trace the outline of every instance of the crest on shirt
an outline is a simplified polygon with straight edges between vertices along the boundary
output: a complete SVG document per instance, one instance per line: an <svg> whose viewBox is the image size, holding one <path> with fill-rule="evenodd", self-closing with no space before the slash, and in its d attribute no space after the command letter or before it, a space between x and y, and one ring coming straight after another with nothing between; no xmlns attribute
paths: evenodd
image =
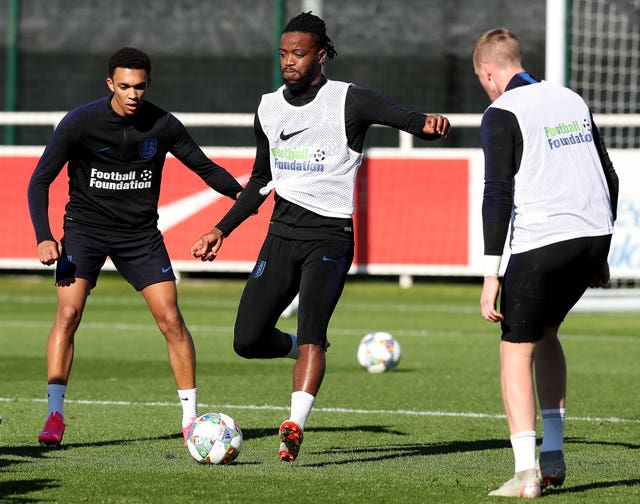
<svg viewBox="0 0 640 504"><path fill-rule="evenodd" d="M157 148L157 138L152 138L144 140L139 143L139 153L141 157L147 159L152 157L155 155Z"/></svg>
<svg viewBox="0 0 640 504"><path fill-rule="evenodd" d="M255 278L261 277L265 269L267 263L263 260L258 260L254 267L254 268L251 274L252 277Z"/></svg>

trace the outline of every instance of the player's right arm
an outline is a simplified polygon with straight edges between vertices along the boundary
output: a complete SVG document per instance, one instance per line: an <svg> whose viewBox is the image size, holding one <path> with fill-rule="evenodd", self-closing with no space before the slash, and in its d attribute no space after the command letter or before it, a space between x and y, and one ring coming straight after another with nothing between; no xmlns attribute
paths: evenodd
<svg viewBox="0 0 640 504"><path fill-rule="evenodd" d="M60 257L62 252L62 245L54 240L45 240L37 244L38 257L41 263L45 265L51 265L55 263Z"/></svg>
<svg viewBox="0 0 640 504"><path fill-rule="evenodd" d="M238 196L236 201L227 213L211 231L201 236L190 249L191 255L204 261L211 261L215 259L225 238L246 219L251 215L256 213L261 204L266 200L267 196L260 194L260 189L266 186L271 180L269 149L269 143L260 123L257 112L254 119L254 131L256 138L256 154L251 176L246 186Z"/></svg>
<svg viewBox="0 0 640 504"><path fill-rule="evenodd" d="M483 287L480 299L481 314L486 321L497 322L503 320L503 316L497 309L497 301L500 287L499 272L501 259L507 237L513 204L513 191L514 177L519 166L521 151L515 147L521 143L521 134L517 121L512 113L496 108L489 108L483 116L480 132L485 161L484 186L482 209L484 249Z"/></svg>
<svg viewBox="0 0 640 504"><path fill-rule="evenodd" d="M48 212L49 202L49 190L50 186L59 174L68 160L74 123L73 117L68 114L59 124L48 143L31 177L27 192L29 210L36 237L39 260L44 264L49 265L54 263L59 258L61 249L60 245L55 239L51 230Z"/></svg>

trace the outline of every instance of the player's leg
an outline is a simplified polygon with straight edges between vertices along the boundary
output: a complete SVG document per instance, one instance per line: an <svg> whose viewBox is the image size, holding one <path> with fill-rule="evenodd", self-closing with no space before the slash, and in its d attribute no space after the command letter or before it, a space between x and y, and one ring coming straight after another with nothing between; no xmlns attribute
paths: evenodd
<svg viewBox="0 0 640 504"><path fill-rule="evenodd" d="M515 460L515 477L488 495L499 496L522 497L536 497L540 495L541 488L537 478L535 460L536 433L535 429L536 407L532 366L536 343L530 342L517 343L506 341L502 341L500 346L501 378L502 397L510 433L510 438Z"/></svg>
<svg viewBox="0 0 640 504"><path fill-rule="evenodd" d="M87 296L91 288L91 284L86 279L76 279L65 285L57 285L57 306L55 319L47 340L46 353L48 383L47 387L48 407L47 417L43 429L38 436L38 443L49 446L60 446L65 429L64 416L64 402L70 373L74 355L74 339L75 333L80 323Z"/></svg>
<svg viewBox="0 0 640 504"><path fill-rule="evenodd" d="M198 410L196 380L196 353L192 337L185 323L178 306L176 285L174 281L165 281L146 286L141 292L161 332L166 340L168 355L182 409L182 419L181 423L184 443L186 441L190 426L198 416Z"/></svg>
<svg viewBox="0 0 640 504"><path fill-rule="evenodd" d="M501 380L501 387L503 399L509 430L512 435L524 431L535 431L536 410L534 384L532 369L534 351L536 347L535 343L514 343L507 341L502 341L500 345Z"/></svg>
<svg viewBox="0 0 640 504"><path fill-rule="evenodd" d="M511 255L503 281L501 299L501 311L505 318L501 325L503 334L500 346L501 382L502 397L510 433L510 439L514 454L515 474L513 478L489 494L494 496L527 497L538 497L542 492L536 473L536 433L535 429L536 413L536 403L533 370L534 355L537 342L542 336L544 327L540 319L544 306L544 297L540 293L545 280L540 278L538 270L531 266L534 262L531 253Z"/></svg>
<svg viewBox="0 0 640 504"><path fill-rule="evenodd" d="M296 295L293 300L285 309L282 313L281 316L285 318L289 318L293 316L293 315L297 313L299 305L299 295Z"/></svg>
<svg viewBox="0 0 640 504"><path fill-rule="evenodd" d="M535 357L536 385L541 412L543 431L543 439L537 465L537 470L542 488L552 485L557 486L562 485L566 476L566 466L564 458L564 433L566 393L566 363L564 353L558 337L558 326L545 328L543 339L538 344Z"/></svg>
<svg viewBox="0 0 640 504"><path fill-rule="evenodd" d="M46 347L48 384L67 385L74 355L74 336L81 320L87 298L92 286L88 279L78 278L68 282L56 285L57 299L57 307L54 322L49 334Z"/></svg>
<svg viewBox="0 0 640 504"><path fill-rule="evenodd" d="M295 336L283 332L275 327L283 310L292 300L298 291L299 279L299 263L295 258L294 242L276 236L268 235L261 249L256 264L247 281L240 300L234 330L234 350L241 357L250 359L257 358L268 359L295 355Z"/></svg>
<svg viewBox="0 0 640 504"><path fill-rule="evenodd" d="M567 374L565 357L558 335L558 331L560 324L570 310L584 293L591 279L599 272L607 257L610 243L610 236L571 240L552 246L549 250L549 257L544 261L554 273L551 282L547 323L542 340L538 344L535 357L536 384L541 411L543 430L543 438L538 461L538 474L543 488L549 485L559 486L563 484L566 476L566 466L564 456L564 438Z"/></svg>
<svg viewBox="0 0 640 504"><path fill-rule="evenodd" d="M177 303L177 289L174 281L165 281L146 286L141 292L154 318L158 327L166 340L170 364L173 371L175 382L178 389L192 389L196 386L195 371L195 349L191 335L184 321Z"/></svg>
<svg viewBox="0 0 640 504"><path fill-rule="evenodd" d="M566 476L566 466L564 456L564 433L566 393L566 363L564 353L558 337L558 326L545 328L543 339L538 344L535 357L536 385L541 412L543 431L543 439L537 463L537 473L543 489L550 485L557 486L562 485Z"/></svg>
<svg viewBox="0 0 640 504"><path fill-rule="evenodd" d="M299 355L294 368L290 418L280 426L280 437L281 443L279 455L281 461L293 462L297 457L306 424L324 377L326 365L325 353L327 342L327 330L329 322L343 289L348 271L353 259L353 243L349 242L333 241L329 242L311 243L302 245L309 250L303 254L306 258L302 266L302 275L300 285L300 299L298 325L298 343Z"/></svg>
<svg viewBox="0 0 640 504"><path fill-rule="evenodd" d="M558 337L558 330L559 326L545 328L543 337L537 344L534 360L535 364L536 380L536 387L540 405L542 410L549 409L565 408L566 394L566 382L567 376L565 355L561 344Z"/></svg>
<svg viewBox="0 0 640 504"><path fill-rule="evenodd" d="M48 405L47 418L43 429L38 436L38 440L42 445L55 446L60 445L65 430L64 417L64 401L74 356L75 333L81 321L87 298L91 289L95 285L100 269L105 261L104 245L99 238L88 236L77 230L67 230L62 242L63 250L56 266L56 285L57 305L55 318L47 340L46 353L48 383L47 387Z"/></svg>
<svg viewBox="0 0 640 504"><path fill-rule="evenodd" d="M185 439L188 428L197 417L196 360L194 343L178 306L176 284L169 257L160 231L141 238L113 237L111 246L110 255L117 269L130 284L142 294L157 325L166 340L168 355L182 409L182 432Z"/></svg>
<svg viewBox="0 0 640 504"><path fill-rule="evenodd" d="M306 258L302 266L302 274L300 284L300 298L298 322L298 343L300 354L294 369L293 391L299 390L314 395L318 392L324 375L324 358L327 339L327 329L335 308L340 298L353 258L353 243L348 241L326 241L305 245L309 250L304 254Z"/></svg>

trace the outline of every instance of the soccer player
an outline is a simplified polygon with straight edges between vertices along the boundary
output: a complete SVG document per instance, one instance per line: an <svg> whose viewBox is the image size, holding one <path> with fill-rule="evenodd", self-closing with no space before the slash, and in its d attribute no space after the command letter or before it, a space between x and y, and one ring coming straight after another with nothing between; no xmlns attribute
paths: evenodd
<svg viewBox="0 0 640 504"><path fill-rule="evenodd" d="M108 96L70 111L55 130L31 178L28 190L29 208L36 236L39 261L47 266L56 263L57 311L47 342L48 392L48 417L38 440L41 444L59 446L65 429L63 406L74 353L74 335L80 323L87 298L108 255L125 279L142 294L160 330L166 339L169 357L183 410L182 425L184 438L197 413L194 344L178 307L175 278L163 238L157 226L158 204L163 166L169 152L197 174L213 189L233 199L243 188L226 170L212 162L194 142L182 124L171 114L143 99L150 84L151 62L146 54L134 48L121 48L109 58L106 83L111 92ZM64 235L59 243L53 236L48 216L49 188L68 162L69 197L64 218Z"/></svg>
<svg viewBox="0 0 640 504"><path fill-rule="evenodd" d="M481 125L481 137L485 160L485 185L482 211L485 261L484 282L480 300L482 317L488 321L501 323L502 337L500 348L502 394L515 460L515 476L489 495L513 497L537 497L546 486L563 484L566 472L563 447L566 389L566 363L557 332L561 322L588 287L606 286L609 279L607 259L617 209L618 179L588 107L580 96L566 88L536 79L523 69L519 41L510 31L501 28L488 31L479 38L473 50L474 71L492 103L484 113ZM500 287L499 268L509 226L511 227L510 256L502 282L500 312L495 308ZM536 387L542 415L543 437L536 475L536 404L533 373L534 365Z"/></svg>
<svg viewBox="0 0 640 504"><path fill-rule="evenodd" d="M425 140L433 140L447 135L450 128L447 118L437 114L427 115L402 108L376 92L346 83L327 79L323 74L323 64L336 56L334 44L327 35L324 21L311 13L302 13L289 21L282 32L280 44L280 64L284 85L276 91L263 96L255 115L256 157L250 180L235 204L216 226L193 244L191 254L205 261L215 258L224 239L262 204L271 190L275 190L275 206L266 238L241 298L234 331L234 350L244 358L267 358L290 357L295 359L290 417L280 425L280 461L294 462L298 454L306 423L325 373L325 354L329 321L341 294L354 254L353 197L356 174L362 160L365 135L371 124L382 124L401 129ZM279 316L299 292L297 336L281 332L275 327Z"/></svg>

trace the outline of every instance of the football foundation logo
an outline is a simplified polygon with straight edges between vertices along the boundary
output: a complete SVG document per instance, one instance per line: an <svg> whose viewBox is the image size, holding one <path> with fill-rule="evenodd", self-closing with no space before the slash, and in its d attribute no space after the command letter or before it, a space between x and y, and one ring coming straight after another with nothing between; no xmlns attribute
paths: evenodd
<svg viewBox="0 0 640 504"><path fill-rule="evenodd" d="M147 170L141 176L142 180L136 180L137 176L135 169L124 173L113 171L107 172L92 168L88 187L97 189L122 191L127 190L148 189L152 186L151 179L152 173Z"/></svg>

